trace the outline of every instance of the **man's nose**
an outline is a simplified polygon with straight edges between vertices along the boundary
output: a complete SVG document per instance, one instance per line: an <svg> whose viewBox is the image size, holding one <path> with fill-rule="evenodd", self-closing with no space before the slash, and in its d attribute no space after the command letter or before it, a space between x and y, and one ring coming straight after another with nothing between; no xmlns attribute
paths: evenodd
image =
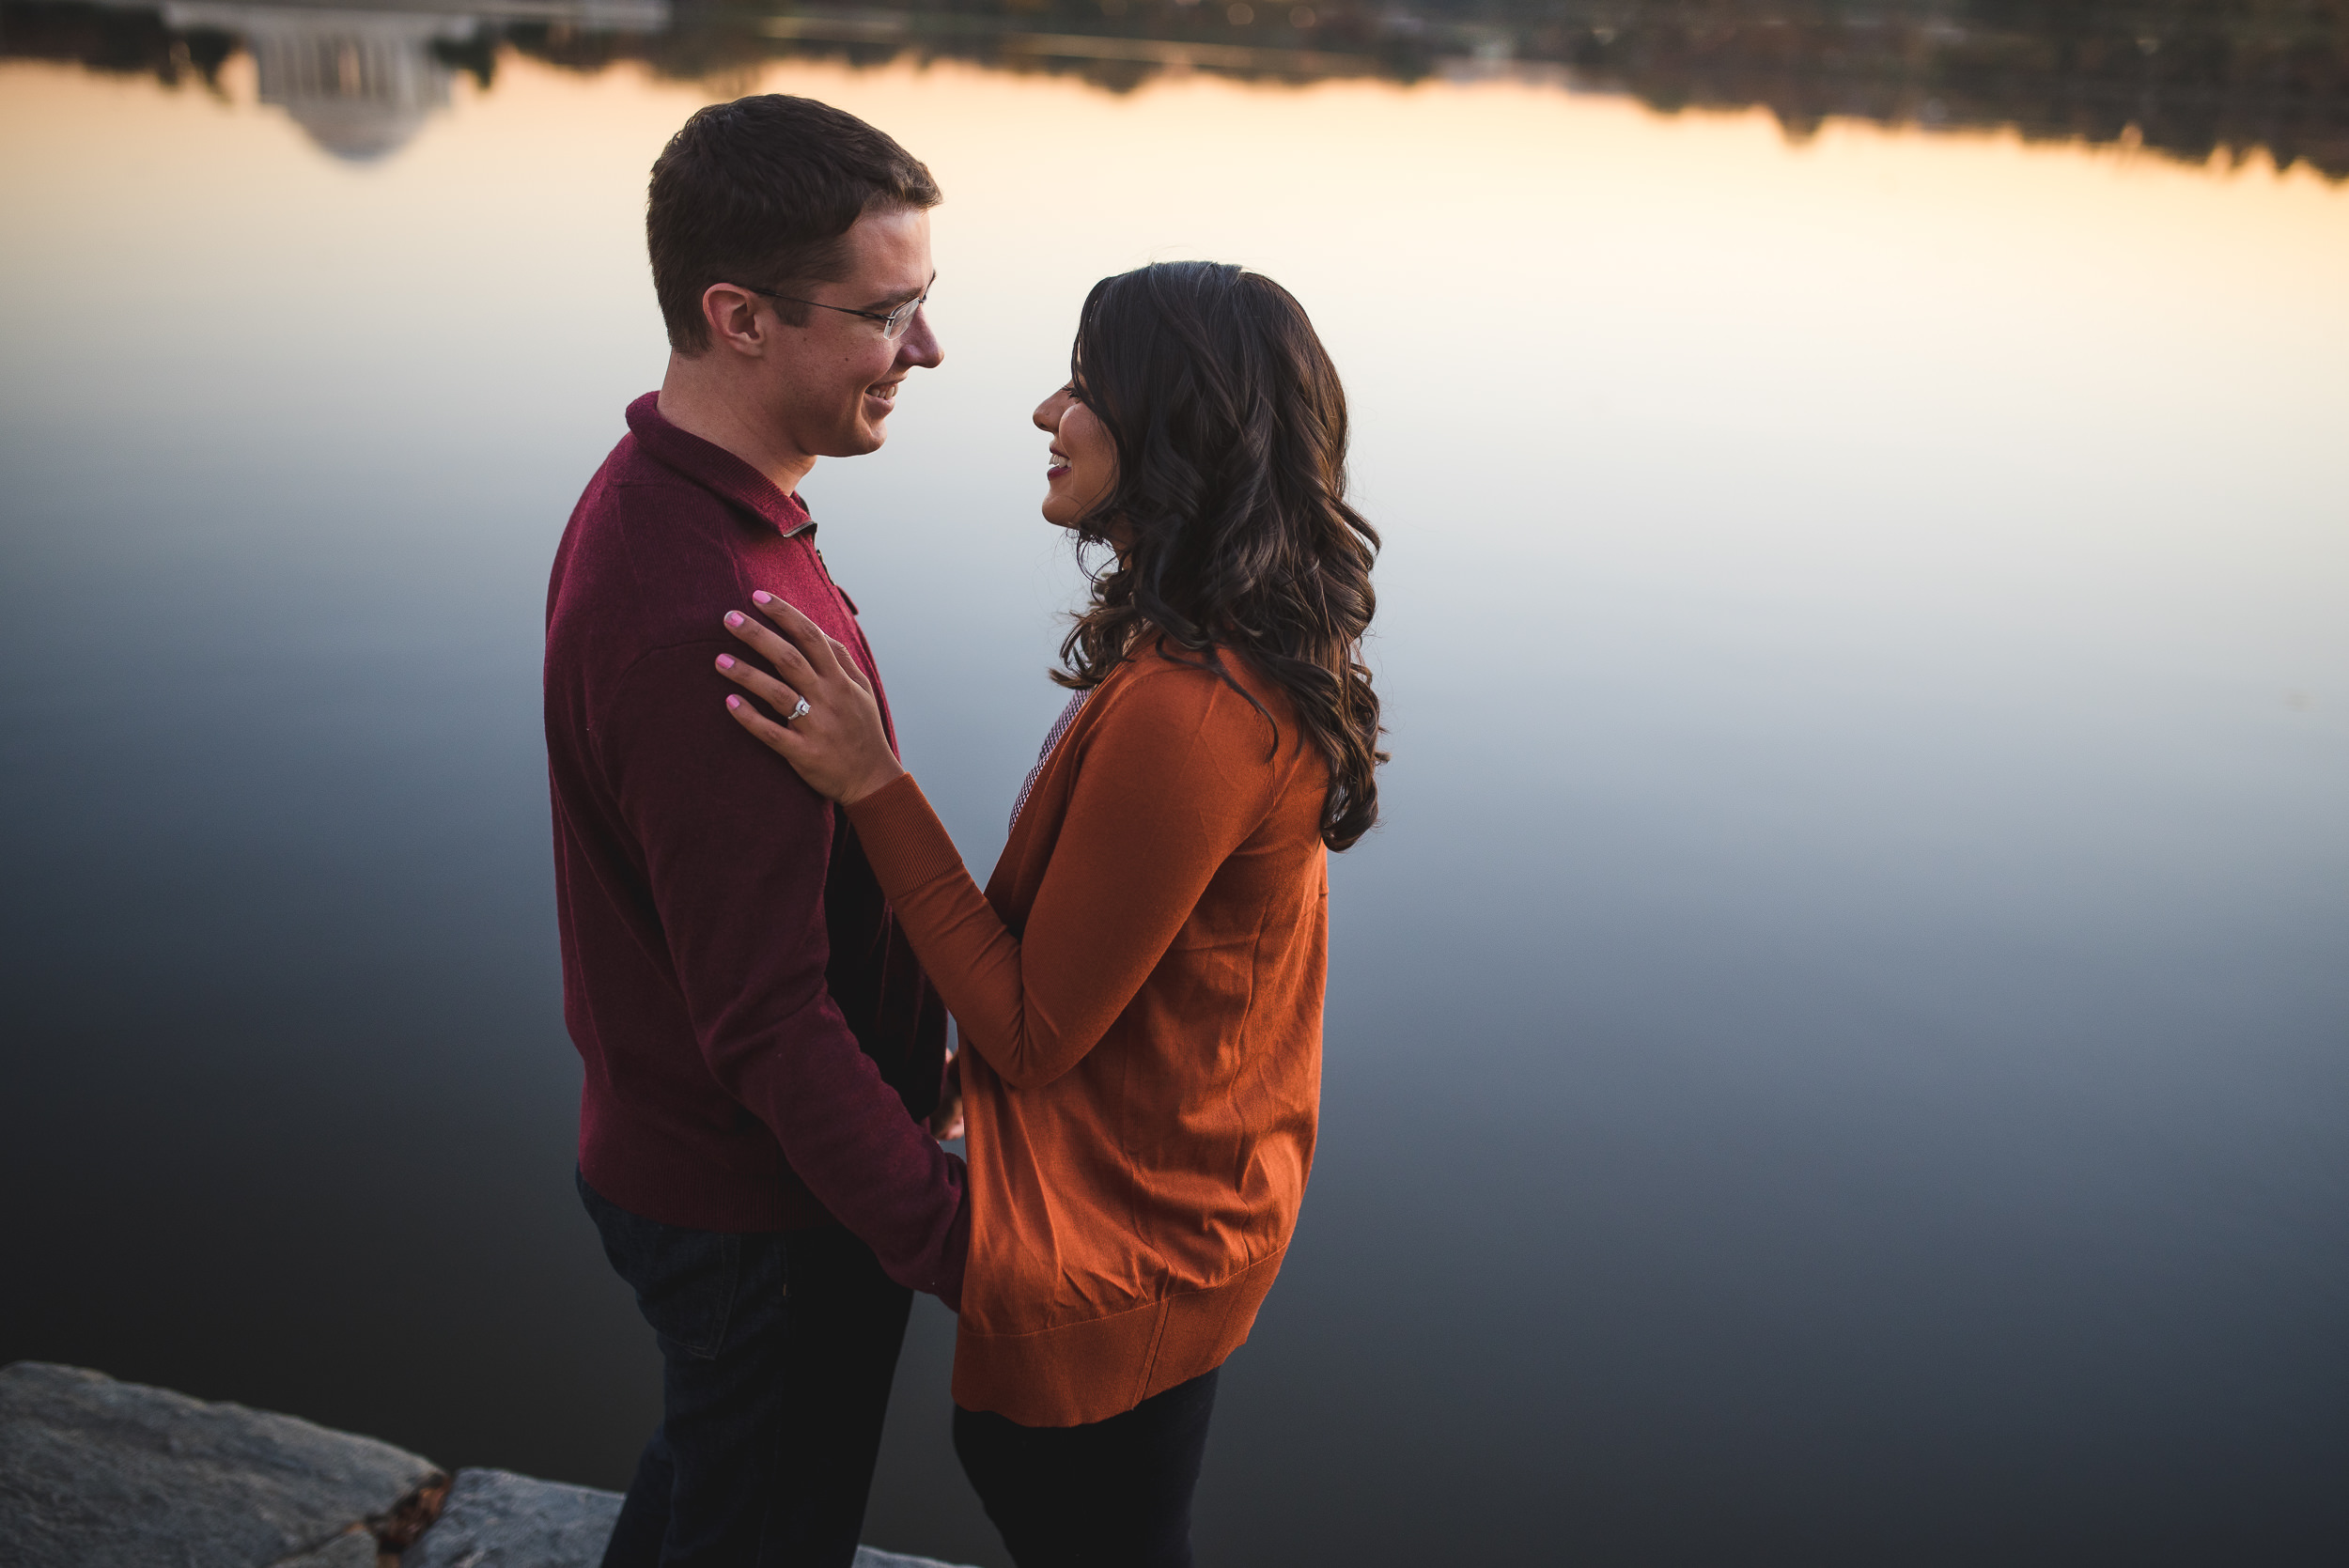
<svg viewBox="0 0 2349 1568"><path fill-rule="evenodd" d="M942 363L943 355L942 349L927 319L926 309L918 309L901 342L898 358L902 365L935 368Z"/></svg>

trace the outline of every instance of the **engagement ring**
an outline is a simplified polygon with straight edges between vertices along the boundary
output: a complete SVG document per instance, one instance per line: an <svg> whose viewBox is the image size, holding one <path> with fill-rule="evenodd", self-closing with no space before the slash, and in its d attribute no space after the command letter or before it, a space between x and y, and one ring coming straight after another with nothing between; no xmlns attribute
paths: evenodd
<svg viewBox="0 0 2349 1568"><path fill-rule="evenodd" d="M787 725L811 712L810 705L805 698L801 697L791 711L784 718L783 722Z"/></svg>

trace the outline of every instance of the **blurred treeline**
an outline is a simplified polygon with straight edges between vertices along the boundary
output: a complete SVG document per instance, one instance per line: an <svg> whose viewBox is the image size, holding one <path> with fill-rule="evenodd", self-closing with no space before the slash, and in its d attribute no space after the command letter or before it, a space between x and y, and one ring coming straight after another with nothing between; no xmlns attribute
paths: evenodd
<svg viewBox="0 0 2349 1568"><path fill-rule="evenodd" d="M723 87L746 84L773 57L814 54L875 65L909 56L1077 75L1111 90L1128 90L1161 71L1187 69L1295 82L1339 76L1513 75L1631 94L1658 109L1767 107L1792 137L1807 136L1830 116L1932 127L2015 127L2024 136L2129 144L2194 162L2265 148L2279 168L2304 162L2331 179L2349 179L2349 0L925 0L881 7L797 5L782 0L673 0L665 27L599 23L597 1L353 0L352 9L444 14L474 20L430 45L441 63L491 84L503 50L589 72L624 59ZM134 0L100 4L0 0L0 55L76 61L91 69L208 83L243 44L232 23L178 27ZM303 5L240 8L334 10L332 0Z"/></svg>

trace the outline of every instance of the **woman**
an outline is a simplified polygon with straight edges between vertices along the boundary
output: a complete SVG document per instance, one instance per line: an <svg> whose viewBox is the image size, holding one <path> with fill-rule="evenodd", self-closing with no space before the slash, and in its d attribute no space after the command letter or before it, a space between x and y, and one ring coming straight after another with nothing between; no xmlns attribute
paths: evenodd
<svg viewBox="0 0 2349 1568"><path fill-rule="evenodd" d="M1375 822L1379 706L1360 657L1377 535L1343 501L1346 419L1340 381L1300 307L1275 283L1227 265L1153 265L1097 284L1081 314L1069 380L1034 414L1053 439L1044 517L1115 552L1061 651L1071 697L1016 804L1010 838L984 895L890 744L861 675L809 621L770 597L728 623L781 676L729 658L720 667L758 700L725 699L739 721L847 811L900 922L959 1025L969 1132L972 1232L954 1378L957 1452L1020 1565L1190 1563L1189 1515L1220 1365L1243 1340L1282 1261L1306 1182L1316 1126L1329 848L1347 848Z"/></svg>

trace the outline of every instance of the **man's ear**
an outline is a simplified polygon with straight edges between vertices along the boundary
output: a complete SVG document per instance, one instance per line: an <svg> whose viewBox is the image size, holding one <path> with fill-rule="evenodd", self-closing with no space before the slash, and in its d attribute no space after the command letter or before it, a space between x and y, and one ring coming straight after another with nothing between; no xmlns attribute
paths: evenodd
<svg viewBox="0 0 2349 1568"><path fill-rule="evenodd" d="M706 288L700 303L713 346L753 357L761 357L771 348L774 322L771 317L761 317L759 297L734 284L719 283Z"/></svg>

